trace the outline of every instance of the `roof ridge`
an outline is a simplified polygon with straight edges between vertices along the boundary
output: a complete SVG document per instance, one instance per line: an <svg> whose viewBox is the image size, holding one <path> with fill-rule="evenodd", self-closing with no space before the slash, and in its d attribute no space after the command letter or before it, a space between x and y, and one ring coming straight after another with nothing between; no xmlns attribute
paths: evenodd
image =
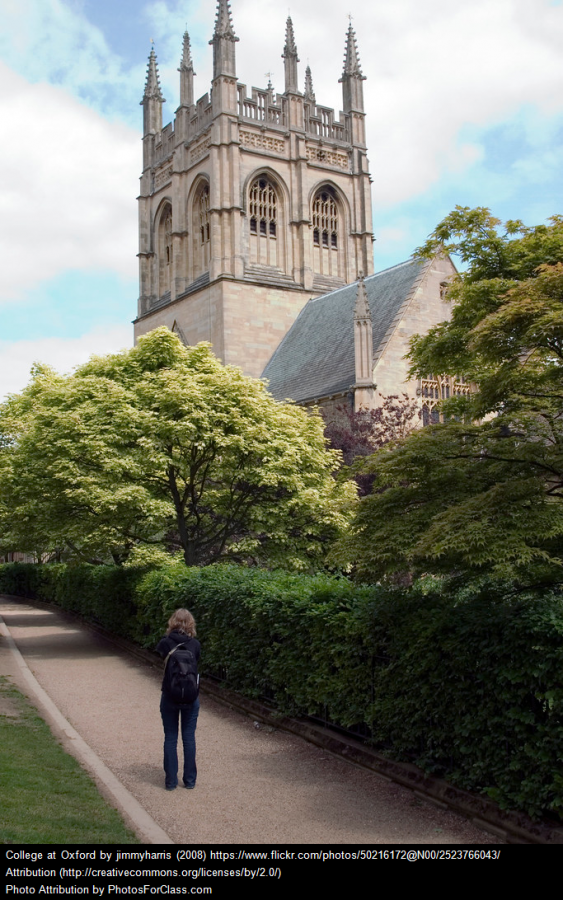
<svg viewBox="0 0 563 900"><path fill-rule="evenodd" d="M377 277L395 269L397 269L411 264L415 264L424 261L415 259L411 257L407 260L389 267L371 275L366 277L366 279Z"/></svg>
<svg viewBox="0 0 563 900"><path fill-rule="evenodd" d="M398 269L407 265L419 263L421 261L411 258L403 262L387 268L371 275L365 277L366 282L389 272L395 269ZM331 297L355 284L358 284L359 278L347 284L342 286L332 291L322 294L317 297L311 298L308 302L313 303L319 300Z"/></svg>

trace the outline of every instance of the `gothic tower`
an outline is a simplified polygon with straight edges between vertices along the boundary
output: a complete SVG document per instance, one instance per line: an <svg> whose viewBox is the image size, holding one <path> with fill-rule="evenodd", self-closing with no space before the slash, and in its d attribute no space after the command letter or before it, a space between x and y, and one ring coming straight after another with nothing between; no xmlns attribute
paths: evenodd
<svg viewBox="0 0 563 900"><path fill-rule="evenodd" d="M298 55L292 20L288 17L283 51L285 91L277 95L271 83L264 89L253 88L249 97L236 72L236 42L229 0L218 0L213 38L213 79L210 92L194 102L194 74L189 35L184 34L180 76L180 103L173 122L162 128L162 96L155 53L150 51L144 97L143 169L139 200L140 295L135 330L136 337L164 323L190 344L207 339L223 362L241 366L247 374L258 376L308 299L356 280L358 272L373 273L370 177L366 152L363 83L354 30L348 27L342 77L343 109L337 120L333 110L316 103L311 72L307 66L303 93L298 86Z"/></svg>

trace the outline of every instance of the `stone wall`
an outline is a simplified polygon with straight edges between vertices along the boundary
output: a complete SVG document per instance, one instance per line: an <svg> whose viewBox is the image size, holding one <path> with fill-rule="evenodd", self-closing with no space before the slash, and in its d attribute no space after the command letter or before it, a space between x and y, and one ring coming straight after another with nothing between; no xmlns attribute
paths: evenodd
<svg viewBox="0 0 563 900"><path fill-rule="evenodd" d="M135 324L135 339L159 326L164 325L173 331L175 322L189 345L210 340L214 352L224 363L242 367L246 374L259 378L268 361L311 294L302 290L276 288L228 279L220 279L185 297L170 303L137 320Z"/></svg>
<svg viewBox="0 0 563 900"><path fill-rule="evenodd" d="M409 380L407 375L409 364L405 357L409 349L409 340L413 335L426 333L430 328L451 317L451 304L444 299L443 283L449 281L455 274L455 268L448 258L435 259L428 264L410 296L405 302L376 353L374 361L374 380L378 394L385 396L405 393L414 398L416 394L417 380Z"/></svg>

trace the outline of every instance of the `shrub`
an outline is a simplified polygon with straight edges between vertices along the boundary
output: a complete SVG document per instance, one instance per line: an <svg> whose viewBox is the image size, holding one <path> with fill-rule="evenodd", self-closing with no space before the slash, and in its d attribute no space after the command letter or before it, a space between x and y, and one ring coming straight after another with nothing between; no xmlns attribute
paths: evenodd
<svg viewBox="0 0 563 900"><path fill-rule="evenodd" d="M304 576L224 565L203 568L167 567L150 571L87 567L1 565L0 590L52 600L146 646L155 646L173 610L186 605L194 614L203 646L202 673L220 677L231 687L250 696L270 698L281 714L325 716L338 726L364 729L374 747L394 758L413 762L470 790L485 792L502 805L536 816L546 812L563 817L563 596L553 591L540 595L514 594L509 586L485 581L463 587L433 579L417 582L411 589L380 585L359 587L345 579L323 575Z"/></svg>

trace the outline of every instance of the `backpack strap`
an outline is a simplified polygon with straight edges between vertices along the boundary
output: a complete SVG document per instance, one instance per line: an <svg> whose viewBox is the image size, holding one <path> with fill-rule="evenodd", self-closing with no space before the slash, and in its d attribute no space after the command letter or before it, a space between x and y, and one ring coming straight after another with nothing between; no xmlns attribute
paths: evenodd
<svg viewBox="0 0 563 900"><path fill-rule="evenodd" d="M165 659L164 666L165 671L169 659L176 651L179 647L187 645L186 644L186 642L182 642L177 644L170 650Z"/></svg>

